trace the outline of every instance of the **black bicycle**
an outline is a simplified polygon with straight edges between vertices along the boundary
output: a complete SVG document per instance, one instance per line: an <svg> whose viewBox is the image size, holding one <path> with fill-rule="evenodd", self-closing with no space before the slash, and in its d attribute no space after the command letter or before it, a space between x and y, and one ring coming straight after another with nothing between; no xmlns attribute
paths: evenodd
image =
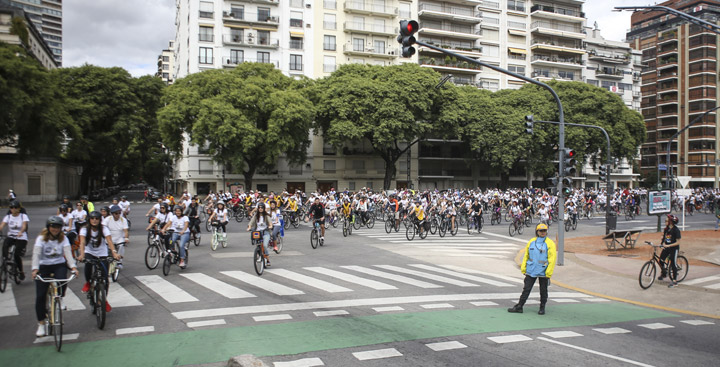
<svg viewBox="0 0 720 367"><path fill-rule="evenodd" d="M406 229L406 237L410 242L414 239L417 234L422 240L426 238L429 231L429 225L427 221L413 220L413 224Z"/></svg>
<svg viewBox="0 0 720 367"><path fill-rule="evenodd" d="M83 262L94 267L89 281L90 289L87 295L92 313L96 316L96 322L98 329L103 329L106 321L106 311L108 284L106 279L103 273L103 269L108 269L108 265L116 260L111 257L99 257L101 258L88 259L84 259Z"/></svg>
<svg viewBox="0 0 720 367"><path fill-rule="evenodd" d="M662 248L665 246L659 245L655 245L651 242L645 241L646 244L653 247L653 257L642 266L639 276L639 283L642 289L647 289L653 284L656 278L657 268L655 267L660 267L662 273L670 275L671 270L669 266L670 261L669 256L664 262L657 253L657 248ZM680 251L677 256L676 263L677 272L675 281L680 282L684 280L689 270L689 264L687 258L683 256L683 252Z"/></svg>
<svg viewBox="0 0 720 367"><path fill-rule="evenodd" d="M14 241L7 248L7 255L3 257L1 266L0 271L0 293L4 293L6 289L8 280L9 278L13 278L13 279L16 284L20 284L21 281L20 276L20 271L17 266L14 260L15 256L16 247ZM4 243L5 237L0 235L0 244ZM13 236L8 238L13 239Z"/></svg>
<svg viewBox="0 0 720 367"><path fill-rule="evenodd" d="M484 219L483 219L482 215L471 215L468 220L467 223L467 231L469 235L473 234L474 233L478 233L478 234L482 232Z"/></svg>
<svg viewBox="0 0 720 367"><path fill-rule="evenodd" d="M164 257L163 266L162 270L165 276L169 275L171 266L175 264L179 264L181 259L180 258L179 245L180 240L173 241L171 236L171 242ZM189 264L189 242L184 245L185 247L185 265Z"/></svg>

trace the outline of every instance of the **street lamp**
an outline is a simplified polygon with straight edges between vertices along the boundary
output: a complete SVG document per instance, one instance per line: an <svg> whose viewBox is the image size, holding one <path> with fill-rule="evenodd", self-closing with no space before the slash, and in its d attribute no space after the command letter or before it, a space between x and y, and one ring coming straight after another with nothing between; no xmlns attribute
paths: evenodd
<svg viewBox="0 0 720 367"><path fill-rule="evenodd" d="M666 12L688 21L716 34L720 34L720 26L696 17L690 15L684 12L665 6L620 6L614 8L614 11L620 11L625 10L638 11L642 10L659 11Z"/></svg>

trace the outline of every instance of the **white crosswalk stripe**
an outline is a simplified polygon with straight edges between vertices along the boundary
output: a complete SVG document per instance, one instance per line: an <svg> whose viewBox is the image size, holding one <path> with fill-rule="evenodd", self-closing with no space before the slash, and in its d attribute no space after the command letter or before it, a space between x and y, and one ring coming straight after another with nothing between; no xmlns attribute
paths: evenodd
<svg viewBox="0 0 720 367"><path fill-rule="evenodd" d="M393 280L398 282L416 286L422 288L442 288L443 286L399 275L368 268L359 266L340 266L343 268L387 279Z"/></svg>
<svg viewBox="0 0 720 367"><path fill-rule="evenodd" d="M14 316L19 315L19 312L16 303L13 291L13 288L10 281L8 281L5 292L0 293L0 317L9 316Z"/></svg>
<svg viewBox="0 0 720 367"><path fill-rule="evenodd" d="M331 293L342 292L351 292L352 289L347 288L327 282L326 281L311 277L295 272L283 269L267 269L266 272L294 281L302 283L312 287L320 289Z"/></svg>
<svg viewBox="0 0 720 367"><path fill-rule="evenodd" d="M475 282L488 284L500 287L516 287L512 284L511 284L494 280L480 277L472 275L449 270L433 266L426 265L422 264L409 264L410 266L422 269L436 272L448 275L473 281Z"/></svg>
<svg viewBox="0 0 720 367"><path fill-rule="evenodd" d="M278 295L300 295L305 293L302 291L282 285L276 282L271 281L258 276L240 271L223 271L221 273L256 287Z"/></svg>
<svg viewBox="0 0 720 367"><path fill-rule="evenodd" d="M256 297L254 294L250 293L214 278L202 273L183 273L182 276L227 298L234 299Z"/></svg>
<svg viewBox="0 0 720 367"><path fill-rule="evenodd" d="M159 276L157 275L150 275L148 276L136 276L135 278L151 290L164 299L169 303L194 302L199 300L180 288ZM109 298L107 302L111 302Z"/></svg>
<svg viewBox="0 0 720 367"><path fill-rule="evenodd" d="M142 306L143 304L133 296L118 283L113 283L110 287L108 292L107 299L113 308L123 307L138 306Z"/></svg>
<svg viewBox="0 0 720 367"><path fill-rule="evenodd" d="M452 279L447 277L409 269L399 267L390 265L375 265L378 267L388 270L417 276L433 280L440 282L445 283L456 285L462 287L474 287L478 286L478 285L459 280Z"/></svg>
<svg viewBox="0 0 720 367"><path fill-rule="evenodd" d="M384 283L360 277L354 275L320 267L306 267L304 269L319 273L325 275L333 277L344 281L361 285L370 288L377 290L394 290L398 288L385 283Z"/></svg>

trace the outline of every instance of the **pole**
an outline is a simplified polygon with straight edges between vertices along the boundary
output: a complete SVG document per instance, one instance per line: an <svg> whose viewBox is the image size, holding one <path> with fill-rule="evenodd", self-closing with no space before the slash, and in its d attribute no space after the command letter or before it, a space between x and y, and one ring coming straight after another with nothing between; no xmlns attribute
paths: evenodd
<svg viewBox="0 0 720 367"><path fill-rule="evenodd" d="M565 126L563 106L556 92L548 85L536 80L484 62L462 55L444 49L421 41L414 42L421 46L429 48L454 57L457 59L480 65L499 72L539 86L550 92L558 106L559 141L558 145L559 151L559 162L558 166L559 172L559 178L557 186L559 202L558 207L559 213L564 213L565 205L564 200L562 200L562 178L564 174L564 159L565 137ZM564 231L560 230L558 233L558 252L557 265L564 265Z"/></svg>
<svg viewBox="0 0 720 367"><path fill-rule="evenodd" d="M678 17L686 20L716 34L720 34L720 26L696 17L690 15L684 12L665 6L620 6L613 9L618 10L631 10L635 11L642 10L649 10L662 11L673 14Z"/></svg>
<svg viewBox="0 0 720 367"><path fill-rule="evenodd" d="M690 123L678 131L669 139L666 154L666 188L672 189L669 172L671 168L670 159L670 155L671 147L673 140L690 127L700 121L707 115L712 112L720 108L720 106L716 106L693 119ZM659 181L659 168L658 170L658 183Z"/></svg>
<svg viewBox="0 0 720 367"><path fill-rule="evenodd" d="M407 174L406 189L411 189L411 170L410 172L411 164L411 148L408 148L407 155Z"/></svg>

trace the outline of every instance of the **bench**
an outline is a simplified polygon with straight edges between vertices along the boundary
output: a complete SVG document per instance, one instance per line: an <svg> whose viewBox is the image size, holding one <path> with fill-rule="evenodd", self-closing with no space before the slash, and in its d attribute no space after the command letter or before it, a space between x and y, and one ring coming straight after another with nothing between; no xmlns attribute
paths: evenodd
<svg viewBox="0 0 720 367"><path fill-rule="evenodd" d="M608 234L602 238L605 242L606 246L608 250L616 250L618 249L617 245L619 245L623 248L634 248L637 241L642 230L618 230L616 231L612 231Z"/></svg>

